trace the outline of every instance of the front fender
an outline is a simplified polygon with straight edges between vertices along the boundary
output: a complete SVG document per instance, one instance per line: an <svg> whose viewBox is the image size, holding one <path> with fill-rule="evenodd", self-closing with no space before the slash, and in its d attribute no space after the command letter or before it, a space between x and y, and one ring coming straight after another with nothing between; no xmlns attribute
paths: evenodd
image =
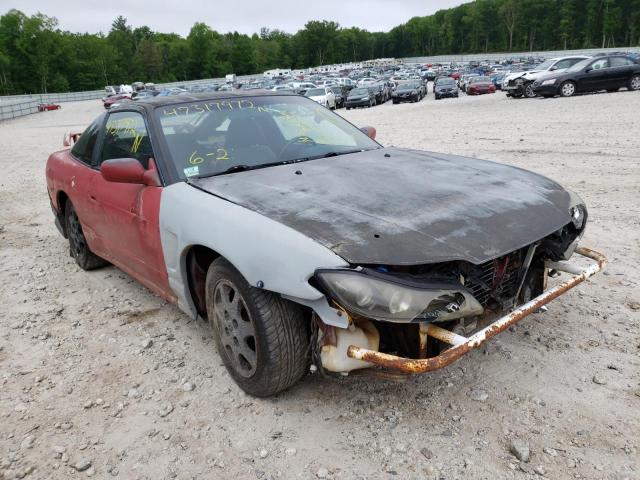
<svg viewBox="0 0 640 480"><path fill-rule="evenodd" d="M325 247L299 232L278 222L219 197L205 192L185 183L176 183L164 189L161 199L160 212L160 234L169 283L178 300L179 307L192 316L196 316L196 309L189 292L186 267L186 254L192 246L199 245L209 248L226 258L240 272L250 285L257 286L290 297L308 300L318 300L324 295L309 284L308 280L318 268L336 268L349 266L347 262Z"/></svg>

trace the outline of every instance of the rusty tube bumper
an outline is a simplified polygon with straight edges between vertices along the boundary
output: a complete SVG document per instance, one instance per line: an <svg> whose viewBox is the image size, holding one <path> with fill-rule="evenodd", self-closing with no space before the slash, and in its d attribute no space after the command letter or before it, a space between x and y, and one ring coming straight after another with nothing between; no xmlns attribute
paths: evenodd
<svg viewBox="0 0 640 480"><path fill-rule="evenodd" d="M346 352L349 357L403 372L412 373L422 373L437 370L449 365L470 351L480 346L486 341L524 318L600 271L606 266L607 260L603 254L584 247L578 247L575 253L595 261L584 269L578 269L573 265L566 262L550 262L547 267L569 273L573 276L566 281L551 288L469 337L463 337L430 323L423 328L424 333L453 346L437 356L429 358L415 359L400 357L351 345Z"/></svg>

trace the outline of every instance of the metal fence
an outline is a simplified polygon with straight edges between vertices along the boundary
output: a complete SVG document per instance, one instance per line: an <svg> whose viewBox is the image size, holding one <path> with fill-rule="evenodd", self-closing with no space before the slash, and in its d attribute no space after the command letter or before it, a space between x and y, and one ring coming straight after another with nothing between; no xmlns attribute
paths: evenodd
<svg viewBox="0 0 640 480"><path fill-rule="evenodd" d="M11 119L37 112L39 102L35 100L22 100L24 101L4 102L0 102L0 121Z"/></svg>
<svg viewBox="0 0 640 480"><path fill-rule="evenodd" d="M523 52L466 54L454 55L444 55L403 58L404 63L459 63L488 61L493 62L501 61L507 59L548 58L562 57L579 55L592 56L599 53L613 53L617 52L636 53L640 53L640 47L622 47L618 48L605 48L570 50Z"/></svg>

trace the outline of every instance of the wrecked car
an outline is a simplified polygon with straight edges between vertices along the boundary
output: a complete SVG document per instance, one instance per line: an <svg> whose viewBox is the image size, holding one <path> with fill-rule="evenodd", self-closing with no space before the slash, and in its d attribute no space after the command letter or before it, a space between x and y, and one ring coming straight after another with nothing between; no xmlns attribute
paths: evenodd
<svg viewBox="0 0 640 480"><path fill-rule="evenodd" d="M386 148L375 141L375 128L359 128L307 98L280 92L258 93L251 91L158 97L119 105L96 119L84 132L65 136L66 148L50 155L46 168L47 185L57 228L69 241L70 254L82 269L90 270L111 263L194 318L206 319L211 325L218 352L229 373L241 388L255 396L270 396L295 384L309 370L341 374L361 369L392 369L406 374L431 371L447 365L599 271L607 261L601 254L578 245L589 216L582 198L549 179L521 169L487 161L399 148ZM564 271L569 277L548 286L548 279ZM574 256L590 259L583 268L568 260Z"/></svg>

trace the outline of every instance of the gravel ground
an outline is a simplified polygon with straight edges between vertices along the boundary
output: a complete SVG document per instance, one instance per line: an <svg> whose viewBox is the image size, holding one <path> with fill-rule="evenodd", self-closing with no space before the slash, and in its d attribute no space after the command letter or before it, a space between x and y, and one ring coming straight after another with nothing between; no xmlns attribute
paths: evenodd
<svg viewBox="0 0 640 480"><path fill-rule="evenodd" d="M334 381L310 375L290 391L268 400L245 396L231 381L217 355L207 325L191 320L113 267L91 272L80 271L68 254L68 245L55 229L45 189L44 166L48 154L61 146L63 131L85 125L103 110L99 102L64 103L62 110L42 113L0 124L0 389L0 479L25 478L219 479L357 479L497 479L541 478L640 479L640 277L637 266L640 262L640 94L621 92L548 100L509 100L502 94L436 101L431 96L419 104L388 105L340 113L358 125L374 125L381 143L492 159L545 174L581 194L590 208L591 221L582 244L605 252L611 261L607 271L553 303L547 313L533 315L443 371L397 382L356 375Z"/></svg>

